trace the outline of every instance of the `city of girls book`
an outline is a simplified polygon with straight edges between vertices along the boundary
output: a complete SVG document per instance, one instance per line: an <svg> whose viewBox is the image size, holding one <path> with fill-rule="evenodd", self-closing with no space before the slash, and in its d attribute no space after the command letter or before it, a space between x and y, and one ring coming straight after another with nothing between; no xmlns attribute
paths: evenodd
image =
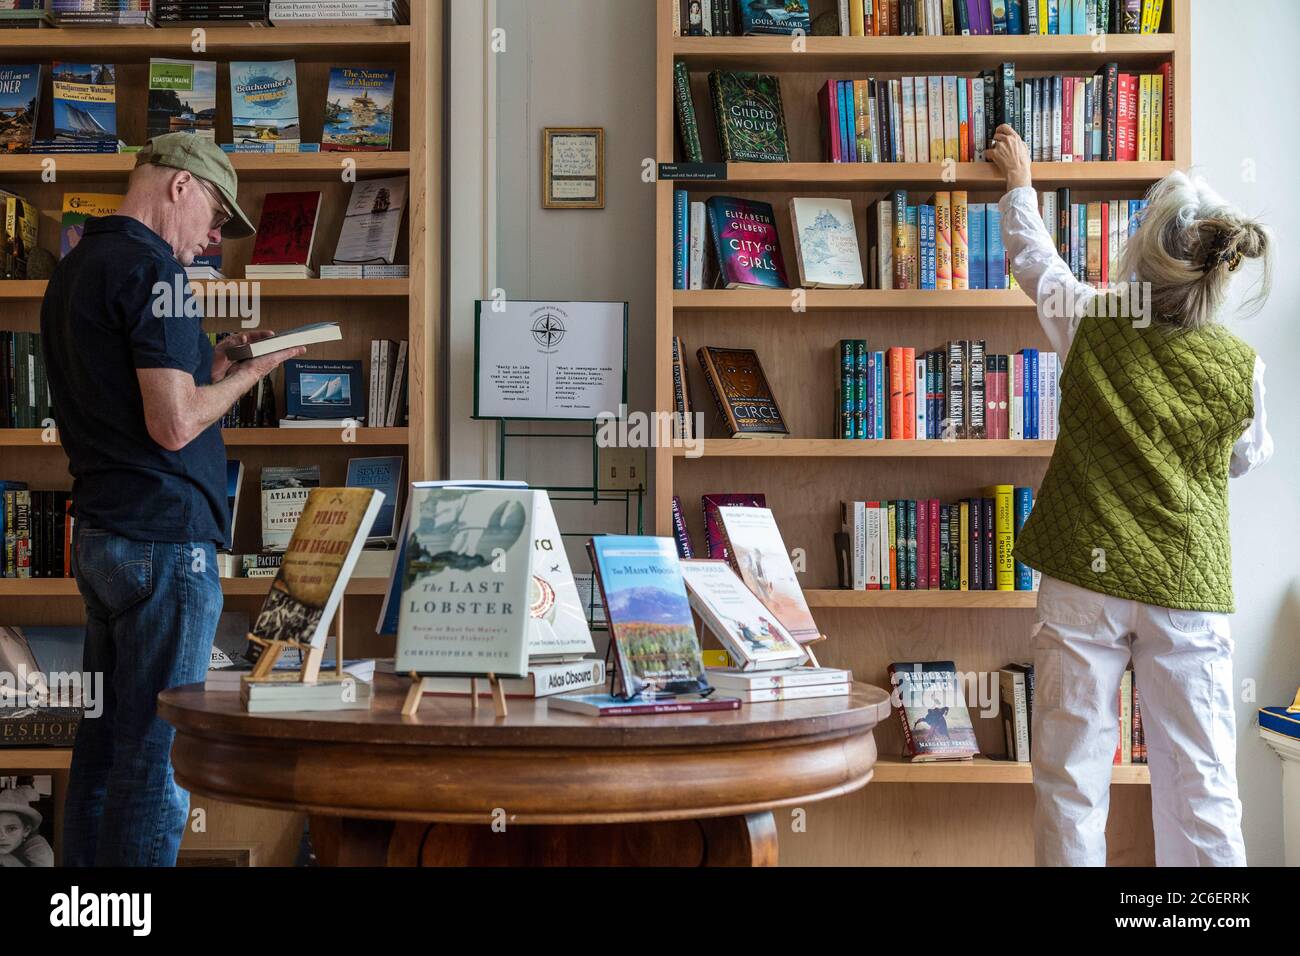
<svg viewBox="0 0 1300 956"><path fill-rule="evenodd" d="M969 759L978 754L979 750L968 710L962 692L954 662L950 661L891 663L888 669L891 685L896 688L897 713L901 721L904 737L904 757L915 763L951 759Z"/></svg>
<svg viewBox="0 0 1300 956"><path fill-rule="evenodd" d="M266 639L291 641L323 648L342 595L385 497L383 493L370 488L316 488L309 491L262 609L253 625L253 635ZM255 662L262 648L251 644L246 655Z"/></svg>
<svg viewBox="0 0 1300 956"><path fill-rule="evenodd" d="M337 67L331 69L326 100L321 149L327 151L369 151L390 150L392 146L393 119L396 72L392 70L358 67Z"/></svg>
<svg viewBox="0 0 1300 956"><path fill-rule="evenodd" d="M767 508L725 506L719 508L719 516L726 538L731 564L744 582L796 640L805 643L818 639L821 633L809 609L772 511Z"/></svg>
<svg viewBox="0 0 1300 956"><path fill-rule="evenodd" d="M776 75L716 70L710 73L708 79L722 156L724 162L789 162L789 153L779 80Z"/></svg>
<svg viewBox="0 0 1300 956"><path fill-rule="evenodd" d="M675 545L670 537L606 535L591 538L587 546L599 583L619 669L614 694L624 698L651 699L666 696L705 694L710 692Z"/></svg>
<svg viewBox="0 0 1300 956"><path fill-rule="evenodd" d="M257 145L301 142L295 60L281 61L231 61L230 66L231 101L233 140L236 147L242 144Z"/></svg>
<svg viewBox="0 0 1300 956"><path fill-rule="evenodd" d="M808 656L784 627L747 587L724 560L684 560L680 563L691 606L743 670L762 670L791 667L803 663Z"/></svg>
<svg viewBox="0 0 1300 956"><path fill-rule="evenodd" d="M188 132L209 140L215 140L217 101L217 66L216 62L158 58L151 58L149 62L148 89L148 118L147 135L151 138L173 132Z"/></svg>
<svg viewBox="0 0 1300 956"><path fill-rule="evenodd" d="M35 64L25 65L0 65L0 153L28 152L32 144L36 120L39 113L42 66Z"/></svg>
<svg viewBox="0 0 1300 956"><path fill-rule="evenodd" d="M789 284L780 246L773 206L765 202L721 196L715 196L706 201L706 208L710 237L717 262L718 282L724 289L739 289L788 288Z"/></svg>
<svg viewBox="0 0 1300 956"><path fill-rule="evenodd" d="M52 69L54 140L55 144L73 144L91 147L111 145L115 150L117 142L115 92L115 67L109 64L85 64L54 62Z"/></svg>
<svg viewBox="0 0 1300 956"><path fill-rule="evenodd" d="M399 572L401 577L395 667L398 674L444 675L493 673L498 676L523 677L528 671L531 571L538 497L545 493L513 488L430 487L416 482L410 491Z"/></svg>

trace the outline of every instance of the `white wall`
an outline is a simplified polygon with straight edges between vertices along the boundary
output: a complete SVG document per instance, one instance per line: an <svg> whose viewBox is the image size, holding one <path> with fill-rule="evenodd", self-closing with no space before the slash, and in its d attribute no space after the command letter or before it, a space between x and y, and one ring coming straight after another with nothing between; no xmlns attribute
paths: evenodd
<svg viewBox="0 0 1300 956"><path fill-rule="evenodd" d="M1273 296L1261 314L1230 325L1259 352L1266 364L1268 424L1276 445L1275 457L1264 468L1231 484L1234 589L1238 609L1233 621L1236 646L1235 673L1244 690L1238 704L1238 771L1248 858L1250 865L1282 865L1280 761L1258 738L1256 707L1290 702L1300 679L1300 590L1296 543L1300 536L1300 397L1300 271L1295 265L1300 229L1300 180L1295 176L1300 137L1294 118L1294 92L1300 88L1300 61L1294 45L1300 34L1300 5L1292 0L1264 0L1227 4L1214 0L1192 0L1192 40L1193 164L1220 192L1248 213L1259 215L1273 228L1277 249ZM1239 279L1238 295L1249 286Z"/></svg>

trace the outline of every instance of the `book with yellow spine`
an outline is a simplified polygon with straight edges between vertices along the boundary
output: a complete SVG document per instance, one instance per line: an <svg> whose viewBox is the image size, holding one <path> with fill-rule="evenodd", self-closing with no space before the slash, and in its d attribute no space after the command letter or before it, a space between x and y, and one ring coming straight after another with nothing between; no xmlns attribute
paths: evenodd
<svg viewBox="0 0 1300 956"><path fill-rule="evenodd" d="M982 494L994 500L994 576L996 591L1015 591L1015 579L1012 552L1014 541L1014 512L1013 508L1014 490L1013 485L992 485L984 488Z"/></svg>

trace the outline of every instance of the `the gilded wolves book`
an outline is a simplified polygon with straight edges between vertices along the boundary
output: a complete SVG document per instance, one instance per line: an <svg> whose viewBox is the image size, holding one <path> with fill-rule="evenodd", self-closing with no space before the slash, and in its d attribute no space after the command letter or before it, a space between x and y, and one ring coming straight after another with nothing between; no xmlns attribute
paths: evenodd
<svg viewBox="0 0 1300 956"><path fill-rule="evenodd" d="M147 134L150 138L173 132L188 132L209 140L215 140L217 101L216 89L217 79L215 62L158 58L151 58L149 65L148 123Z"/></svg>
<svg viewBox="0 0 1300 956"><path fill-rule="evenodd" d="M241 144L299 143L301 138L295 61L234 61L230 63L230 77L233 141L237 149Z"/></svg>
<svg viewBox="0 0 1300 956"><path fill-rule="evenodd" d="M336 610L371 527L384 501L383 493L367 488L317 488L309 492L264 605L253 626L253 634L264 639L287 640L323 647ZM248 650L250 659L256 660L261 651L255 645Z"/></svg>
<svg viewBox="0 0 1300 956"><path fill-rule="evenodd" d="M789 162L789 152L779 79L776 75L742 72L714 71L709 74L709 85L722 157L725 162Z"/></svg>
<svg viewBox="0 0 1300 956"><path fill-rule="evenodd" d="M766 202L714 195L705 204L710 239L716 256L718 281L721 286L728 289L746 288L750 289L787 288L789 284L781 250L773 207Z"/></svg>
<svg viewBox="0 0 1300 956"><path fill-rule="evenodd" d="M617 696L649 698L709 692L698 640L674 542L668 537L604 535L592 538L587 546L597 575L616 654L618 674L614 692Z"/></svg>
<svg viewBox="0 0 1300 956"><path fill-rule="evenodd" d="M904 757L916 763L949 759L968 759L978 754L979 750L954 663L950 661L890 663L888 673L900 706L895 710L901 720L904 737Z"/></svg>
<svg viewBox="0 0 1300 956"><path fill-rule="evenodd" d="M541 492L511 488L426 487L415 483L410 491L400 568L401 582L395 672L428 675L481 674L521 677L527 675L532 553L535 539L535 517Z"/></svg>
<svg viewBox="0 0 1300 956"><path fill-rule="evenodd" d="M700 560L680 561L691 606L743 670L762 670L791 667L803 663L807 655L786 629L746 586L724 560Z"/></svg>
<svg viewBox="0 0 1300 956"><path fill-rule="evenodd" d="M723 506L719 508L719 516L725 535L732 565L746 585L777 618L795 639L803 643L817 639L822 634L811 614L773 514L769 508Z"/></svg>

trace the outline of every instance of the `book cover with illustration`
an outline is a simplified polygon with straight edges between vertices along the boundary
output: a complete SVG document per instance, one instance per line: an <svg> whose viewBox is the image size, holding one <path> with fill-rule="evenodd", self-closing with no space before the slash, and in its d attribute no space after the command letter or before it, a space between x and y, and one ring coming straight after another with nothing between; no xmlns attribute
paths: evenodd
<svg viewBox="0 0 1300 956"><path fill-rule="evenodd" d="M36 122L39 112L42 67L36 64L0 66L0 153L28 152L32 144Z"/></svg>
<svg viewBox="0 0 1300 956"><path fill-rule="evenodd" d="M618 663L617 696L648 699L664 696L707 693L709 689L691 610L673 540L668 537L605 535L592 538L588 545L593 567L597 574Z"/></svg>
<svg viewBox="0 0 1300 956"><path fill-rule="evenodd" d="M528 671L528 640L530 616L531 565L538 491L508 488L415 487L411 487L406 535L402 544L401 583L395 666L396 672L435 675L494 673L499 676L523 677Z"/></svg>
<svg viewBox="0 0 1300 956"><path fill-rule="evenodd" d="M392 149L394 100L397 74L392 70L355 67L331 68L326 100L321 149L328 151L378 151Z"/></svg>
<svg viewBox="0 0 1300 956"><path fill-rule="evenodd" d="M84 226L87 219L115 214L124 196L114 194L79 193L65 193L63 197L60 233L60 257L65 256L76 247L84 231Z"/></svg>
<svg viewBox="0 0 1300 956"><path fill-rule="evenodd" d="M730 554L727 549L725 536L718 515L718 509L723 506L766 507L765 495L761 493L723 493L719 494L705 494L700 498L705 522L706 538L706 557L713 559L730 560Z"/></svg>
<svg viewBox="0 0 1300 956"><path fill-rule="evenodd" d="M286 398L286 417L292 419L318 419L333 420L350 419L362 422L365 417L364 398L362 394L362 364L360 360L324 360L292 359L284 362L284 375Z"/></svg>
<svg viewBox="0 0 1300 956"><path fill-rule="evenodd" d="M792 198L789 202L792 227L795 239L796 258L801 286L808 288L856 289L863 285L863 275L852 202L845 199L821 198Z"/></svg>
<svg viewBox="0 0 1300 956"><path fill-rule="evenodd" d="M308 493L265 602L253 625L253 633L260 638L293 641L323 648L333 622L334 615L367 536L385 498L382 492L367 488L316 488ZM255 661L260 654L259 645L251 645L247 656Z"/></svg>
<svg viewBox="0 0 1300 956"><path fill-rule="evenodd" d="M949 759L967 759L979 754L979 749L954 662L950 661L891 663L888 672L899 705L896 710L902 724L904 736L904 756L915 762Z"/></svg>
<svg viewBox="0 0 1300 956"><path fill-rule="evenodd" d="M230 63L230 75L233 140L235 145L250 144L298 143L301 138L295 60L280 61L234 61Z"/></svg>
<svg viewBox="0 0 1300 956"><path fill-rule="evenodd" d="M706 201L710 237L716 257L719 284L728 289L746 288L755 289L790 287L781 251L775 216L772 206L766 202L721 196L715 196Z"/></svg>
<svg viewBox="0 0 1300 956"><path fill-rule="evenodd" d="M754 350L702 347L696 353L719 411L732 438L781 438L789 433L782 414Z"/></svg>
<svg viewBox="0 0 1300 956"><path fill-rule="evenodd" d="M820 638L821 633L809 609L772 511L766 508L724 506L719 509L719 515L726 537L732 565L747 586L777 618L797 641L804 643Z"/></svg>
<svg viewBox="0 0 1300 956"><path fill-rule="evenodd" d="M715 70L709 74L708 80L722 157L725 162L789 162L789 148L779 80L776 75Z"/></svg>
<svg viewBox="0 0 1300 956"><path fill-rule="evenodd" d="M262 468L260 478L262 533L262 547L268 551L283 551L289 544L299 517L312 489L320 486L320 466L267 466Z"/></svg>
<svg viewBox="0 0 1300 956"><path fill-rule="evenodd" d="M719 560L683 560L680 565L691 605L743 670L786 668L801 664L807 657L806 653L777 619L741 580L727 562Z"/></svg>
<svg viewBox="0 0 1300 956"><path fill-rule="evenodd" d="M807 0L737 0L737 9L740 18L741 34L746 35L792 35L800 31L805 37L811 33L810 16Z"/></svg>
<svg viewBox="0 0 1300 956"><path fill-rule="evenodd" d="M368 543L394 543L397 527L397 509L401 492L404 459L401 455L349 459L345 484L349 487L371 488L384 493L384 502L372 526Z"/></svg>
<svg viewBox="0 0 1300 956"><path fill-rule="evenodd" d="M577 589L561 532L548 495L539 491L535 500L533 563L530 590L530 616L528 654L532 662L576 659L595 650L584 606Z"/></svg>
<svg viewBox="0 0 1300 956"><path fill-rule="evenodd" d="M108 64L86 64L55 62L52 68L54 143L89 145L117 143L115 90L116 85L115 66Z"/></svg>
<svg viewBox="0 0 1300 956"><path fill-rule="evenodd" d="M150 138L174 132L192 133L209 140L215 140L217 104L217 66L216 62L158 58L151 58L149 62L148 87L148 117L147 134Z"/></svg>
<svg viewBox="0 0 1300 956"><path fill-rule="evenodd" d="M250 261L251 265L291 265L306 266L310 264L316 227L322 195L320 191L266 193L264 197L256 240Z"/></svg>

